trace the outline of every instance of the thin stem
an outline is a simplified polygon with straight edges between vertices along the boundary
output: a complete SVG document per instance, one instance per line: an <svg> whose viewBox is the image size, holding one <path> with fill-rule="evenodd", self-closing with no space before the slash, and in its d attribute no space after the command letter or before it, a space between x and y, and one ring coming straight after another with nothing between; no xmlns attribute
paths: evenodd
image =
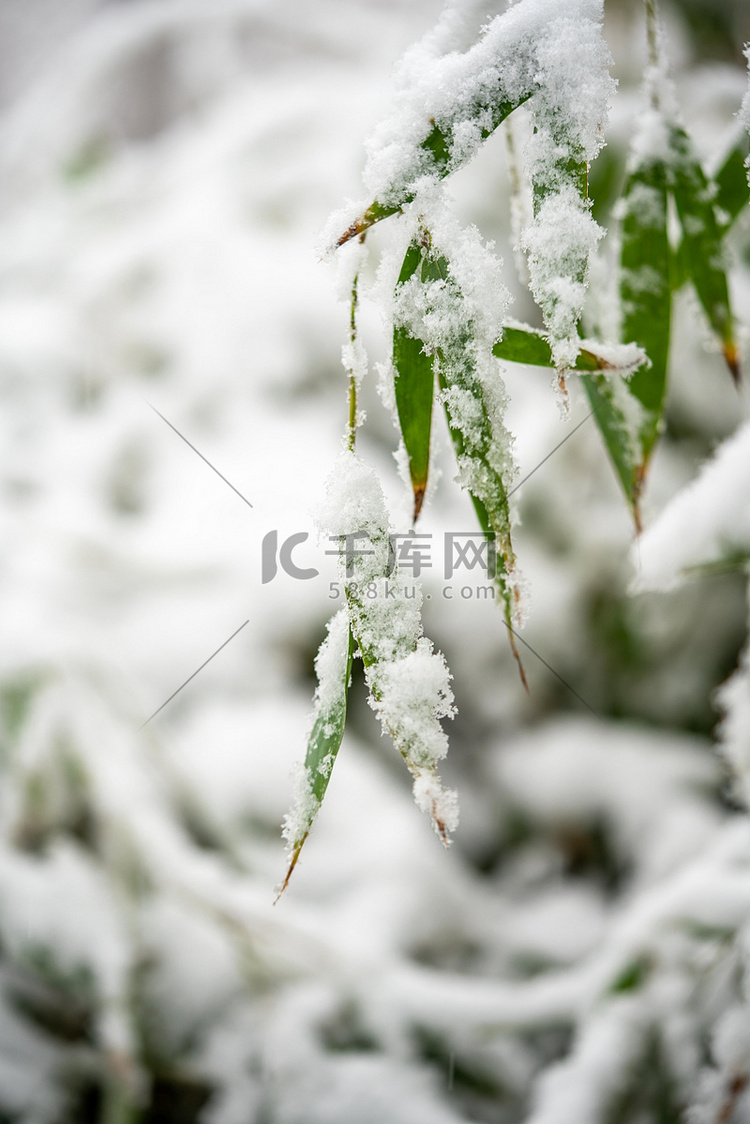
<svg viewBox="0 0 750 1124"><path fill-rule="evenodd" d="M356 443L357 417L357 401L356 348L357 335L356 316L358 300L358 285L359 271L353 278L351 297L349 336L351 351L351 358L348 382L348 396L349 410L347 432L347 449L353 453Z"/></svg>

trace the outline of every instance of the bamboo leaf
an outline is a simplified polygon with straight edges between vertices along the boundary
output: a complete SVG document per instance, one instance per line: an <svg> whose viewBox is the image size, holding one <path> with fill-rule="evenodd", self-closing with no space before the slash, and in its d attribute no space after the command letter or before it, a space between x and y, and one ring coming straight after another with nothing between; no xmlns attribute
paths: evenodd
<svg viewBox="0 0 750 1124"><path fill-rule="evenodd" d="M648 357L627 380L617 374L606 377L593 374L582 378L599 429L624 492L633 512L636 528L640 529L639 501L648 462L660 429L668 366L671 306L670 251L667 233L667 173L662 159L652 158L636 166L629 175L624 189L621 240L620 291L623 314L622 334L624 339L633 341Z"/></svg>
<svg viewBox="0 0 750 1124"><path fill-rule="evenodd" d="M544 334L534 329L526 327L522 328L507 325L503 330L503 336L493 347L493 354L499 359L528 365L554 369L555 365L550 344ZM581 347L574 369L581 372L602 370L610 366L607 362L587 349Z"/></svg>
<svg viewBox="0 0 750 1124"><path fill-rule="evenodd" d="M629 347L600 349L602 354L590 349L598 346L590 342L589 348L581 347L574 369L581 373L581 380L623 489L629 498L635 494L638 475L638 459L634 452L632 427L629 423L626 405L628 385L623 376L632 372L643 360L643 353ZM505 327L502 339L493 346L493 354L503 360L552 369L555 367L549 342L543 334L531 328L514 327Z"/></svg>
<svg viewBox="0 0 750 1124"><path fill-rule="evenodd" d="M440 720L454 713L450 674L442 655L434 650L430 641L423 635L421 613L422 594L415 576L409 582L397 565L404 555L394 548L394 536L390 533L387 505L375 473L351 452L344 453L328 482L326 507L322 512L322 525L333 531L341 546L341 559L345 564L345 588L349 622L363 663L372 706L413 776L415 802L430 815L433 828L447 847L458 818L456 794L442 788L436 767L448 750L448 741Z"/></svg>
<svg viewBox="0 0 750 1124"><path fill-rule="evenodd" d="M290 860L284 880L276 900L286 889L302 849L325 796L336 757L340 748L345 726L348 693L355 643L346 612L342 610L329 621L328 633L320 648L316 662L318 681L313 727L309 737L300 790L292 810L285 820L284 833L290 852Z"/></svg>
<svg viewBox="0 0 750 1124"><path fill-rule="evenodd" d="M434 384L433 358L425 353L422 341L414 336L404 326L395 326L393 336L393 364L395 371L395 395L400 427L409 462L410 475L414 496L413 521L417 521L422 505L428 480ZM402 285L412 277L422 263L422 252L418 243L412 242L408 248L397 284Z"/></svg>
<svg viewBox="0 0 750 1124"><path fill-rule="evenodd" d="M653 159L636 168L629 176L625 186L622 231L620 290L623 313L622 335L625 339L634 341L645 351L649 361L633 374L628 384L629 393L641 404L644 415L638 430L641 443L640 472L644 472L659 430L666 386L670 338L671 300L670 271L670 252L667 231L667 175L663 160Z"/></svg>
<svg viewBox="0 0 750 1124"><path fill-rule="evenodd" d="M688 136L682 128L673 125L670 132L671 161L670 165L671 185L682 232L682 247L687 271L713 330L719 338L725 360L735 382L739 381L740 369L726 274L723 262L722 240L725 230L718 221L714 199L715 193L694 153ZM733 176L729 170L725 174L726 191L729 196Z"/></svg>
<svg viewBox="0 0 750 1124"><path fill-rule="evenodd" d="M743 210L750 202L750 183L747 175L746 162L750 148L750 136L742 128L713 178L711 190L715 191L713 205L720 232L725 235ZM673 254L671 266L671 282L674 293L690 279L690 271L687 248L684 238L680 240Z"/></svg>
<svg viewBox="0 0 750 1124"><path fill-rule="evenodd" d="M581 348L575 363L613 466L633 513L636 526L640 530L639 498L648 461L660 428L667 374L671 304L669 243L667 237L667 175L662 160L645 161L631 172L624 186L620 290L623 309L623 338L636 344L636 354L627 344L612 356L591 344ZM549 367L554 367L551 349L544 337L531 331L509 328L492 350L497 357Z"/></svg>
<svg viewBox="0 0 750 1124"><path fill-rule="evenodd" d="M416 197L415 181L426 176L440 181L464 165L473 153L467 150L461 138L465 133L467 124L475 125L482 141L486 140L513 111L525 103L534 91L530 90L512 100L488 98L486 91L469 103L457 102L455 115L441 120L430 119L426 124L425 136L418 146L418 157L415 161L415 175L396 191L387 202L374 201L357 220L350 225L337 241L337 247L360 235L380 221L400 211Z"/></svg>
<svg viewBox="0 0 750 1124"><path fill-rule="evenodd" d="M640 533L641 527L638 501L643 475L640 460L634 448L633 433L626 406L628 383L618 375L608 377L588 373L580 378L617 476L632 510L636 528Z"/></svg>

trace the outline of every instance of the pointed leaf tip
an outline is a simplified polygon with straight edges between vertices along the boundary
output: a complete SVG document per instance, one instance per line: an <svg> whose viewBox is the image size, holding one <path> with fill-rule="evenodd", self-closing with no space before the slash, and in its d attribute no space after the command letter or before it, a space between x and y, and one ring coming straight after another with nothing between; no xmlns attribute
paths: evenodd
<svg viewBox="0 0 750 1124"><path fill-rule="evenodd" d="M735 385L739 390L742 380L742 374L740 365L738 348L734 342L726 342L723 347L723 355Z"/></svg>
<svg viewBox="0 0 750 1124"><path fill-rule="evenodd" d="M283 832L290 854L289 866L275 902L286 889L312 825L324 799L332 771L343 737L346 718L347 700L355 642L346 611L340 610L329 622L327 635L320 648L316 661L318 684L314 722L308 741L304 768L300 770L295 798L291 811L285 819Z"/></svg>
<svg viewBox="0 0 750 1124"><path fill-rule="evenodd" d="M289 884L292 874L295 868L303 846L308 836L309 832L307 830L301 840L295 847L292 853L283 882L274 899L273 905L277 904Z"/></svg>
<svg viewBox="0 0 750 1124"><path fill-rule="evenodd" d="M414 497L413 522L416 523L420 514L424 501L426 490L425 486L414 486Z"/></svg>

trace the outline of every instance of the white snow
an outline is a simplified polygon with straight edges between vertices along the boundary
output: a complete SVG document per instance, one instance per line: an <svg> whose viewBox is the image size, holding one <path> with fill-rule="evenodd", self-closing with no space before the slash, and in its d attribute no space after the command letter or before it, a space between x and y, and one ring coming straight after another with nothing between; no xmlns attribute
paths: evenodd
<svg viewBox="0 0 750 1124"><path fill-rule="evenodd" d="M408 211L367 236L371 255L386 247L381 286L361 246L345 246L338 282L315 259L314 240L323 216L358 188L362 138L382 116L393 60L439 16L440 0L320 0L305 6L282 0L103 5L64 51L50 43L40 81L0 115L0 492L0 1116L56 1124L92 1076L148 1112L155 1052L163 1071L212 1087L199 1124L240 1124L265 1114L292 1124L393 1120L403 1124L604 1115L655 1026L684 1106L698 1101L699 1060L712 1042L715 1119L734 1065L745 1063L750 834L747 819L717 799L726 777L708 739L652 727L707 725L704 703L742 606L724 589L696 639L691 601L624 602L624 561L632 529L591 422L534 469L565 438L543 374L524 367L503 373L487 357L514 290L502 143L491 140L448 189L422 182ZM441 535L477 528L437 410L434 457L443 478L422 526L432 534L432 568L376 609L366 590L385 594L388 531L399 502L390 429L364 365L384 364L390 342L377 317L420 219L429 223L462 297L428 322L437 339L455 343L467 327L482 341L477 367L518 458L518 546L533 594L534 615L521 634L594 707L640 720L562 720L560 707L580 705L536 657L526 659L532 695L523 696L496 611L471 594L477 575L457 573L446 598ZM355 676L350 725L324 804L286 897L271 905L285 862L279 829L309 728L314 651L343 598L328 598L336 562L315 544L312 514L346 427L346 377L339 363L354 271L361 270L361 341L343 357L360 380L359 458L342 458L323 511L327 534L372 530L375 554L356 559L365 592L350 603L377 661L368 674L376 706L408 751L410 777L364 706ZM518 0L472 45L487 8L453 3L405 63L394 119L424 130L429 98L448 108L463 74L489 80L503 59L502 79L516 93L535 69L549 74L562 105L581 91L562 140L594 156L607 86L596 3ZM685 307L677 307L672 408L706 442L732 430L739 414ZM661 577L680 573L698 539L712 564L744 524L746 463L739 451L665 545ZM684 51L678 83L707 151L736 107L740 70L726 67L733 83L701 82ZM725 692L724 748L746 796L750 710L747 659ZM634 109L638 35L614 25L611 39L624 87L607 141L620 156ZM650 483L655 508L693 475L692 444L666 439ZM261 581L261 542L275 528L279 542L302 531L293 559L319 576ZM336 616L318 664L320 705L334 705L346 617ZM38 0L2 10L2 51L12 51L11 17L52 35ZM408 144L394 126L392 151L373 152L369 175L408 174ZM149 400L254 504L250 509L143 401ZM456 788L463 814L450 852L439 846L413 799L448 832L456 828ZM144 721L245 621L249 622L150 722ZM737 254L732 279L741 310L749 293L746 262ZM458 114L456 153L472 152L477 129ZM443 719L453 712L452 690L461 704L447 759ZM571 68L572 20L586 24ZM421 633L420 612L455 673ZM524 111L541 122L544 100L536 94ZM586 415L571 389L573 419Z"/></svg>
<svg viewBox="0 0 750 1124"><path fill-rule="evenodd" d="M679 493L644 533L633 549L634 590L665 589L673 587L691 572L737 558L746 558L750 553L750 424L746 423L729 439L723 443L695 480Z"/></svg>

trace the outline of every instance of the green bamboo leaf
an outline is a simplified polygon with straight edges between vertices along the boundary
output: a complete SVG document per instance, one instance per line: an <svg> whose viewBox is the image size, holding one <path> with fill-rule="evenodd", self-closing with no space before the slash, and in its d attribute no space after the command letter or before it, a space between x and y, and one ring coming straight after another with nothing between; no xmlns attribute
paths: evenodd
<svg viewBox="0 0 750 1124"><path fill-rule="evenodd" d="M534 90L530 89L513 100L493 99L484 91L473 101L465 104L459 99L455 115L441 120L430 119L426 124L425 136L418 146L420 157L416 162L419 172L414 178L429 177L440 180L455 172L467 162L466 150L460 136L465 134L467 124L475 124L482 141L486 140L512 112L529 100ZM341 236L336 243L337 248L360 235L380 221L400 211L415 198L416 191L413 183L408 182L386 203L375 200L365 211Z"/></svg>
<svg viewBox="0 0 750 1124"><path fill-rule="evenodd" d="M522 328L507 326L503 330L503 336L493 347L493 354L500 359L529 365L554 369L555 365L550 344L544 334L532 328L526 327ZM583 347L577 358L574 369L578 371L589 372L605 369L607 365L604 360Z"/></svg>
<svg viewBox="0 0 750 1124"><path fill-rule="evenodd" d="M396 326L393 335L393 364L395 371L395 395L400 427L409 462L410 475L414 496L413 518L416 523L422 506L428 480L434 384L433 358L426 353L422 342L402 326ZM422 263L422 252L419 244L412 241L407 251L397 285L402 285L412 277Z"/></svg>
<svg viewBox="0 0 750 1124"><path fill-rule="evenodd" d="M623 314L622 334L625 339L635 341L645 352L649 361L635 372L628 383L629 393L642 405L643 417L639 430L641 449L640 470L644 472L659 431L666 387L669 351L671 310L670 251L667 233L667 173L662 159L653 159L636 168L626 182L623 203L620 291Z"/></svg>
<svg viewBox="0 0 750 1124"><path fill-rule="evenodd" d="M614 350L611 358L582 347L579 352L574 369L581 373L581 380L623 489L628 497L634 495L638 471L638 457L634 453L632 427L628 422L626 404L628 385L623 376L638 365L638 356L629 348ZM493 346L493 354L503 360L552 369L555 367L549 342L541 332L531 328L505 327L502 339Z"/></svg>
<svg viewBox="0 0 750 1124"><path fill-rule="evenodd" d="M750 136L742 129L727 153L723 161L711 182L710 191L714 192L713 205L720 232L725 235L743 210L750 202L750 189L745 162L750 151ZM671 282L674 293L690 279L690 268L685 240L681 239L674 251L671 266Z"/></svg>
<svg viewBox="0 0 750 1124"><path fill-rule="evenodd" d="M628 176L624 189L621 240L620 294L623 311L622 335L624 339L633 341L648 357L627 380L617 374L584 376L582 380L604 442L633 513L636 526L640 530L639 500L647 465L660 429L668 366L671 308L670 251L667 233L667 173L663 160L653 157L637 165Z"/></svg>
<svg viewBox="0 0 750 1124"><path fill-rule="evenodd" d="M652 158L633 168L626 182L623 198L620 293L623 310L622 338L633 342L647 359L629 366L632 374L593 352L582 348L575 364L620 484L633 512L636 528L640 529L639 498L647 465L660 428L667 375L671 307L670 252L667 234L667 174L663 161ZM553 367L551 352L543 339L530 339L507 329L502 341L493 350L498 357L530 362L532 354L539 365Z"/></svg>
<svg viewBox="0 0 750 1124"><path fill-rule="evenodd" d="M488 527L495 535L508 571L514 567L515 559L511 543L510 522L507 494L499 466L493 462L497 444L483 386L477 372L471 344L473 334L470 322L451 344L438 349L438 370L445 408L458 460L466 486L474 501L482 504L488 523ZM425 255L422 271L422 281L442 281L451 285L449 265L445 257ZM461 300L459 289L454 285L456 299Z"/></svg>
<svg viewBox="0 0 750 1124"><path fill-rule="evenodd" d="M637 530L641 530L638 500L643 473L625 403L629 392L627 382L619 375L606 376L593 374L581 375L581 382L592 409L595 421L599 429L619 481L631 507Z"/></svg>
<svg viewBox="0 0 750 1124"><path fill-rule="evenodd" d="M687 271L713 330L719 338L725 360L735 383L740 379L739 360L723 256L722 241L725 229L719 222L715 208L715 193L693 151L689 137L683 129L673 125L670 131L670 170L671 186L682 232L682 245ZM728 171L725 176L728 191L731 177Z"/></svg>
<svg viewBox="0 0 750 1124"><path fill-rule="evenodd" d="M309 737L301 783L301 788L292 811L285 821L284 834L289 845L290 859L284 880L276 900L286 889L302 849L325 796L334 764L343 738L347 708L347 700L355 643L346 612L342 610L329 621L328 632L316 659L316 669L318 680L313 727Z"/></svg>

